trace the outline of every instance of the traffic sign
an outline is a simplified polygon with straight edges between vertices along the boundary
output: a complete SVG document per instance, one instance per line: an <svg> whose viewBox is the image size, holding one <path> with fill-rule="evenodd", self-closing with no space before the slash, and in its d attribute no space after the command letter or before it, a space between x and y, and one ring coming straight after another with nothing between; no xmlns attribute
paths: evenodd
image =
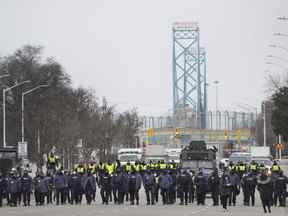
<svg viewBox="0 0 288 216"><path fill-rule="evenodd" d="M27 158L28 154L27 147L27 142L18 142L18 158Z"/></svg>

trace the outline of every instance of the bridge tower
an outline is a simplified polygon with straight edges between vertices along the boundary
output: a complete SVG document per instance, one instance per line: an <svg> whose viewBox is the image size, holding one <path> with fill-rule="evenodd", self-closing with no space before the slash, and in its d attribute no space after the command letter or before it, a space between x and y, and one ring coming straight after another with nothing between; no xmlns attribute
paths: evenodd
<svg viewBox="0 0 288 216"><path fill-rule="evenodd" d="M186 109L192 110L196 118L195 120L197 128L206 128L207 100L207 92L206 69L206 53L204 48L200 48L200 41L199 28L197 23L181 23L174 23L172 28L173 32L173 112L174 116L186 114Z"/></svg>

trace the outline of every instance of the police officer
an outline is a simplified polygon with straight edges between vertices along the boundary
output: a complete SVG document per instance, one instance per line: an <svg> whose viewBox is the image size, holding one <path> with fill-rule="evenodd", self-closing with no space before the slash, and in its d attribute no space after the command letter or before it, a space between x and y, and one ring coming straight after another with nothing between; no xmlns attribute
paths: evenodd
<svg viewBox="0 0 288 216"><path fill-rule="evenodd" d="M169 200L167 199L169 198L168 195L169 188L171 187L172 181L171 177L168 172L167 170L163 170L160 175L159 178L159 187L161 191L162 200L162 204L165 205L167 205ZM161 169L161 166L160 167Z"/></svg>
<svg viewBox="0 0 288 216"><path fill-rule="evenodd" d="M70 193L69 185L70 183L70 172L67 170L65 170L64 173L65 180L64 195L64 203L65 205L67 200L68 202L69 204L71 200Z"/></svg>
<svg viewBox="0 0 288 216"><path fill-rule="evenodd" d="M208 181L209 188L210 188L213 201L213 206L218 206L219 204L219 189L220 179L218 174L218 170L216 169L215 169L212 174L213 175L209 176Z"/></svg>
<svg viewBox="0 0 288 216"><path fill-rule="evenodd" d="M81 176L83 176L85 173L85 168L83 164L81 162L76 168L76 172Z"/></svg>
<svg viewBox="0 0 288 216"><path fill-rule="evenodd" d="M251 172L247 172L249 173L244 174L241 181L242 189L243 189L244 201L243 201L245 206L249 206L250 204L250 200L251 198L251 203L253 207L255 204L255 190L257 183L257 177Z"/></svg>
<svg viewBox="0 0 288 216"><path fill-rule="evenodd" d="M91 204L93 197L93 193L96 192L96 180L92 173L90 169L88 169L86 174L83 178L82 182L82 186L84 190L87 203L89 205Z"/></svg>
<svg viewBox="0 0 288 216"><path fill-rule="evenodd" d="M178 177L177 180L177 188L180 199L180 205L184 205L184 201L185 201L185 205L188 205L188 201L189 193L190 188L192 179L189 173L185 170L184 169Z"/></svg>
<svg viewBox="0 0 288 216"><path fill-rule="evenodd" d="M282 170L280 170L279 174L280 175L276 177L274 183L274 198L273 196L274 205L277 206L277 202L279 199L279 205L283 207L286 206L286 195L288 180L286 176L284 175Z"/></svg>
<svg viewBox="0 0 288 216"><path fill-rule="evenodd" d="M257 188L259 191L262 204L264 212L265 213L267 212L267 208L269 213L271 212L271 205L270 200L271 202L270 196L271 192L273 189L273 184L270 176L268 176L267 171L266 169L265 171L261 171L263 172L258 176L257 183Z"/></svg>
<svg viewBox="0 0 288 216"><path fill-rule="evenodd" d="M229 196L231 193L231 189L232 185L231 181L231 177L227 171L225 171L221 178L219 183L220 187L220 194L221 202L222 206L225 211L227 210L227 204Z"/></svg>
<svg viewBox="0 0 288 216"><path fill-rule="evenodd" d="M125 164L124 169L127 173L131 172L132 168L132 166L128 160L127 164Z"/></svg>
<svg viewBox="0 0 288 216"><path fill-rule="evenodd" d="M202 170L200 170L198 174L195 178L196 192L197 205L201 205L199 204L205 205L206 193L206 191L208 183L206 178L203 174Z"/></svg>
<svg viewBox="0 0 288 216"><path fill-rule="evenodd" d="M174 204L176 202L176 198L177 184L177 174L176 169L175 171L172 167L172 169L170 169L169 173L171 177L172 183L171 181L171 186L170 186L168 194L169 194L169 204Z"/></svg>
<svg viewBox="0 0 288 216"><path fill-rule="evenodd" d="M105 170L104 170L102 175L100 177L99 184L101 197L102 199L102 203L108 205L109 197L109 196L111 192L111 185L112 187L111 177L107 171Z"/></svg>
<svg viewBox="0 0 288 216"><path fill-rule="evenodd" d="M5 195L5 190L7 186L7 184L6 180L1 171L0 172L0 207L2 207L3 203L4 193Z"/></svg>
<svg viewBox="0 0 288 216"><path fill-rule="evenodd" d="M57 158L52 151L48 156L47 159L47 166L46 164L47 170L49 170L53 171L54 174L56 172L57 162Z"/></svg>
<svg viewBox="0 0 288 216"><path fill-rule="evenodd" d="M255 176L258 172L258 164L253 160L250 165L249 170L250 168L250 172L252 172Z"/></svg>
<svg viewBox="0 0 288 216"><path fill-rule="evenodd" d="M272 165L271 168L272 176L273 178L277 176L281 170L280 166L278 165L276 160L275 160Z"/></svg>
<svg viewBox="0 0 288 216"><path fill-rule="evenodd" d="M191 180L192 178L191 184L189 188L190 188L189 193L189 203L193 203L194 201L195 194L194 196L195 192L194 181L193 177L194 179L194 174L192 170L191 169L189 173L191 177Z"/></svg>
<svg viewBox="0 0 288 216"><path fill-rule="evenodd" d="M53 202L53 190L54 184L53 186L54 181L53 176L51 171L47 171L47 175L45 176L45 180L48 187L48 191L46 195L47 199L47 204L52 204Z"/></svg>
<svg viewBox="0 0 288 216"><path fill-rule="evenodd" d="M156 181L155 177L149 168L145 173L143 177L143 183L145 191L147 203L145 204L150 205L155 205L155 197Z"/></svg>
<svg viewBox="0 0 288 216"><path fill-rule="evenodd" d="M121 167L118 167L112 177L112 185L113 189L114 203L117 204L122 204L124 200L124 189L123 191L124 183L124 178L123 174L122 169Z"/></svg>
<svg viewBox="0 0 288 216"><path fill-rule="evenodd" d="M19 182L17 178L16 173L17 172L13 171L11 173L10 171L10 176L8 180L8 192L10 197L9 204L10 202L10 206L12 206L16 207L17 205L17 197L19 196L17 196L20 190L19 186Z"/></svg>
<svg viewBox="0 0 288 216"><path fill-rule="evenodd" d="M69 186L71 193L71 200L70 200L72 205L73 205L75 201L75 204L80 204L82 199L81 200L82 194L82 187L81 176L75 171L73 171L71 175L70 180Z"/></svg>
<svg viewBox="0 0 288 216"><path fill-rule="evenodd" d="M65 189L66 185L68 185L66 181L66 179L62 172L61 171L57 171L54 179L54 184L56 191L56 205L59 205L60 197L61 199L61 203L62 205L65 204Z"/></svg>
<svg viewBox="0 0 288 216"><path fill-rule="evenodd" d="M35 190L34 192L35 198L36 206L40 205L44 205L44 198L46 193L47 195L48 191L48 182L46 181L42 172L38 172L37 171L36 176L33 181L34 182L34 186Z"/></svg>
<svg viewBox="0 0 288 216"><path fill-rule="evenodd" d="M28 171L29 170L24 170L24 172L23 177L22 175L20 182L21 180L21 191L22 193L24 206L30 206L30 195L32 191L32 178L29 176Z"/></svg>
<svg viewBox="0 0 288 216"><path fill-rule="evenodd" d="M128 184L130 199L130 204L133 205L135 204L135 199L136 201L136 205L139 205L139 191L141 187L141 176L136 170L133 166L131 172L128 176Z"/></svg>
<svg viewBox="0 0 288 216"><path fill-rule="evenodd" d="M240 191L240 178L238 174L233 169L230 173L231 187L231 192L229 196L229 205L230 207L233 202L233 206L235 206L237 201L237 196L239 195ZM224 172L226 172L225 170Z"/></svg>

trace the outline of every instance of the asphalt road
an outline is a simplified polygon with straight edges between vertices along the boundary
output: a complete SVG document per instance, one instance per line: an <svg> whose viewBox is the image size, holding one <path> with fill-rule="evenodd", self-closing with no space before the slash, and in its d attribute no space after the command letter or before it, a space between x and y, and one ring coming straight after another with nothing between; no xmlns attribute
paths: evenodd
<svg viewBox="0 0 288 216"><path fill-rule="evenodd" d="M160 203L154 206L145 206L145 196L142 191L140 195L140 206L130 206L128 203L124 205L116 205L112 204L108 205L102 205L100 199L99 190L97 193L97 202L88 207L84 202L82 205L70 205L62 206L48 205L39 207L34 206L26 207L16 207L12 208L8 207L0 208L0 216L46 216L91 216L162 216L188 216L192 215L207 216L219 216L223 215L244 216L260 216L264 215L261 205L258 192L256 192L256 207L247 207L242 205L243 199L241 195L237 198L237 206L233 207L229 207L229 212L224 212L221 207L211 207L212 201L209 197L206 201L206 206L198 206L195 204L191 204L187 206L179 206L178 204L166 206L164 206ZM267 215L288 216L288 206L286 207L272 207L272 213ZM288 173L288 164L283 166L286 176Z"/></svg>

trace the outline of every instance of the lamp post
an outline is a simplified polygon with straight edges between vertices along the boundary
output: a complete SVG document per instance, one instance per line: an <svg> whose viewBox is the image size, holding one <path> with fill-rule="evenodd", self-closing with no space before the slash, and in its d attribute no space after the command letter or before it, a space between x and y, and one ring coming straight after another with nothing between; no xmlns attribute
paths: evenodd
<svg viewBox="0 0 288 216"><path fill-rule="evenodd" d="M215 110L217 113L218 109L218 87L219 81L217 80L215 80L214 83L216 87L216 110Z"/></svg>
<svg viewBox="0 0 288 216"><path fill-rule="evenodd" d="M24 133L24 126L25 128L24 121L24 99L25 95L29 94L36 90L42 88L50 86L48 85L40 85L38 86L33 88L27 91L22 93L22 98L21 103L22 101L21 112L21 138L22 144L25 140Z"/></svg>
<svg viewBox="0 0 288 216"><path fill-rule="evenodd" d="M5 89L3 89L3 147L6 148L6 92L13 89L13 88L17 87L26 83L30 83L30 80L26 80L28 81L24 81L16 84L12 86Z"/></svg>
<svg viewBox="0 0 288 216"><path fill-rule="evenodd" d="M263 105L263 139L264 137L263 142L263 146L267 147L265 146L267 145L266 132L266 107L265 100L262 105Z"/></svg>

